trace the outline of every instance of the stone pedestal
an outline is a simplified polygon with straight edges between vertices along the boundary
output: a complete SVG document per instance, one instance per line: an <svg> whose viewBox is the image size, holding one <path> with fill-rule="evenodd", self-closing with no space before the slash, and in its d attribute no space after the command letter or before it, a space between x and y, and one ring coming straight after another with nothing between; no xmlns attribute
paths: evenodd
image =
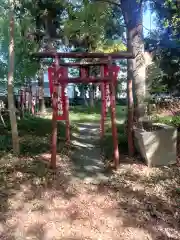
<svg viewBox="0 0 180 240"><path fill-rule="evenodd" d="M144 129L140 129L136 128L134 129L135 143L136 146L141 155L145 160L147 164L149 167L162 166L167 166L167 165L176 163L177 139L177 131L174 127L163 124L156 124L154 123L148 124L146 122Z"/></svg>

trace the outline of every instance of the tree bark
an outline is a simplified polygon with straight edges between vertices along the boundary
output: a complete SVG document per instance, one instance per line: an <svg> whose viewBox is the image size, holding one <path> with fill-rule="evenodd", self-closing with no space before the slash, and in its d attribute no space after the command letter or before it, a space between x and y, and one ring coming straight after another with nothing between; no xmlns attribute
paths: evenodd
<svg viewBox="0 0 180 240"><path fill-rule="evenodd" d="M43 69L41 68L39 72L38 84L39 90L39 111L40 113L44 113L46 110L45 104L44 93L44 78Z"/></svg>
<svg viewBox="0 0 180 240"><path fill-rule="evenodd" d="M94 108L94 88L93 84L90 84L89 89L89 93L90 103L90 107L93 108Z"/></svg>
<svg viewBox="0 0 180 240"><path fill-rule="evenodd" d="M146 111L145 101L146 87L146 67L144 57L144 48L143 37L142 14L142 0L138 1L139 0L121 0L121 7L127 29L127 45L128 51L133 51L136 57L133 59L128 60L128 81L132 81L133 83L133 87L135 106L135 116L137 121L139 125L140 126Z"/></svg>
<svg viewBox="0 0 180 240"><path fill-rule="evenodd" d="M84 101L84 105L87 106L88 106L88 104L86 96L86 90L85 86L82 86L82 88L81 95Z"/></svg>
<svg viewBox="0 0 180 240"><path fill-rule="evenodd" d="M13 86L14 76L14 57L15 53L14 44L14 14L13 10L14 10L13 0L9 0L10 9L9 12L9 16L10 24L9 29L10 33L9 36L10 40L9 45L9 62L8 81L8 107L9 111L11 128L12 136L13 153L15 154L19 154L20 150L18 132L16 114L16 110L14 102Z"/></svg>

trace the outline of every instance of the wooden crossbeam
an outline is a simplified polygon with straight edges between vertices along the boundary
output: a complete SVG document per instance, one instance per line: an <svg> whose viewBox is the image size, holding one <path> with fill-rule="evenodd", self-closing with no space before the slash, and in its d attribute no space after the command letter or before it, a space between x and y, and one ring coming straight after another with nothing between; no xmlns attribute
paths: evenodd
<svg viewBox="0 0 180 240"><path fill-rule="evenodd" d="M46 51L48 52L43 52L33 53L32 56L40 58L55 58L57 55L60 58L81 58L79 59L88 58L106 58L111 57L113 59L131 59L136 57L131 52L123 51L116 53L97 53L79 52L68 52L70 53L62 52L54 52Z"/></svg>
<svg viewBox="0 0 180 240"><path fill-rule="evenodd" d="M60 63L60 66L75 67L83 67L98 66L106 65L109 63L107 61L101 62L103 61L99 62L94 62L96 63L90 62L86 63L82 63L76 62L78 63L74 62L64 63Z"/></svg>
<svg viewBox="0 0 180 240"><path fill-rule="evenodd" d="M56 85L67 83L93 83L108 82L112 81L112 79L108 77L103 77L105 78L99 77L83 77L71 78L67 78L69 79L61 77L61 79L56 82L53 83Z"/></svg>

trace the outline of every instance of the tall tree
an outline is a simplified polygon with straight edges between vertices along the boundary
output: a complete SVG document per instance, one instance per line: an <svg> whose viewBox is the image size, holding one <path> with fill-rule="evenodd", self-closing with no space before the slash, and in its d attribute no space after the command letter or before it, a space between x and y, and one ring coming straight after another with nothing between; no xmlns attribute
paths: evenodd
<svg viewBox="0 0 180 240"><path fill-rule="evenodd" d="M37 49L37 44L33 41L29 41L28 32L32 25L31 22L31 17L27 15L23 16L23 22L19 19L15 7L14 14L14 41L15 47L14 52L15 50L14 69L14 85L22 85L26 82L28 82L34 78L36 74L39 67L39 62L34 60L29 55ZM9 23L9 18L7 17L8 13L8 9L5 5L4 7L1 6L0 22L1 26L0 31L0 42L1 40L0 49L1 55L0 64L1 78L7 80L8 66L8 62L9 54L8 56L9 42L9 28L6 27Z"/></svg>
<svg viewBox="0 0 180 240"><path fill-rule="evenodd" d="M143 30L143 23L142 25L143 9L142 0L121 0L121 8L126 26L127 32L127 49L135 54L135 59L129 59L128 62L128 82L131 81L133 82L135 106L135 113L138 123L144 117L145 113L145 95L146 91L145 86L146 86L145 82L146 76L146 67L144 57L144 53ZM129 106L131 109L132 102L129 98Z"/></svg>
<svg viewBox="0 0 180 240"><path fill-rule="evenodd" d="M152 87L152 91L158 91L162 90L171 91L180 91L180 43L179 39L180 35L180 9L178 6L177 1L159 1L161 0L152 2L152 7L156 12L157 18L156 22L157 28L157 32L149 34L149 36L145 39L146 47L149 51L153 51L154 55L154 59L155 65L161 69L161 75L152 78L153 82ZM159 4L163 2L165 4Z"/></svg>
<svg viewBox="0 0 180 240"><path fill-rule="evenodd" d="M124 47L124 45L121 40L124 30L124 29L121 25L122 20L119 16L120 12L116 8L112 8L108 3L97 2L93 2L88 0L78 2L69 8L69 17L65 20L64 33L69 40L70 45L73 45L76 49L80 49L82 51L95 52L93 51L112 52L118 51ZM89 84L83 88L80 84L80 88L83 96L85 92L86 87L89 93L90 103L92 107L94 104L94 97L96 90L97 86L94 84ZM97 75L97 68L91 69L91 73ZM117 16L119 17L117 20Z"/></svg>
<svg viewBox="0 0 180 240"><path fill-rule="evenodd" d="M46 1L38 0L39 1L32 0L34 1L27 0L26 2L22 2L22 4L20 7L21 11L20 12L24 11L25 15L27 11L31 15L33 19L32 23L34 23L34 32L31 28L31 34L36 42L39 48L38 50L53 50L57 49L62 42L63 36L61 27L62 25L62 18L64 18L64 14L69 3L65 0L61 1L56 1L44 0ZM44 72L46 69L44 66L43 61L40 61L40 67L38 73L38 84L40 92L40 98L39 103L40 107L40 112L43 112L45 110L44 91Z"/></svg>
<svg viewBox="0 0 180 240"><path fill-rule="evenodd" d="M14 57L15 59L14 52L15 54L14 45L14 2L13 0L9 0L9 43L9 62L8 81L8 106L9 110L11 127L12 137L13 151L15 154L19 154L20 149L19 142L18 131L17 126L17 122L15 108L13 92L14 71Z"/></svg>

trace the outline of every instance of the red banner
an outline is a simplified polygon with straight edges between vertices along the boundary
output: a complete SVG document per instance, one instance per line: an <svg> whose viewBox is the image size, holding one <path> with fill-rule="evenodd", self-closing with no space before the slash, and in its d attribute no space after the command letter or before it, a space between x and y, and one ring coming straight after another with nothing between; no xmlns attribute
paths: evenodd
<svg viewBox="0 0 180 240"><path fill-rule="evenodd" d="M108 108L110 104L110 92L109 83L105 83L104 85L105 97L105 104L104 102L105 106L104 106L105 108L107 113ZM120 72L120 67L115 65L111 67L111 69L113 73L113 77L112 81L113 80L116 86L117 83L117 81L119 70ZM107 77L109 76L109 72L110 70L108 66L105 66L104 69L104 76Z"/></svg>
<svg viewBox="0 0 180 240"><path fill-rule="evenodd" d="M66 97L66 88L67 84L61 84L60 82L61 76L67 76L67 68L60 67L56 72L56 70L55 66L52 66L48 68L48 73L49 85L50 93L52 100L54 99L54 94L58 95L55 97L56 99L55 110L57 113L57 120L66 120Z"/></svg>
<svg viewBox="0 0 180 240"><path fill-rule="evenodd" d="M106 77L110 76L109 75L110 70L113 72L113 82L114 80L116 85L117 84L117 80L119 71L120 71L120 67L115 65L111 67L111 69L109 69L109 67L106 65L104 68L104 76Z"/></svg>

